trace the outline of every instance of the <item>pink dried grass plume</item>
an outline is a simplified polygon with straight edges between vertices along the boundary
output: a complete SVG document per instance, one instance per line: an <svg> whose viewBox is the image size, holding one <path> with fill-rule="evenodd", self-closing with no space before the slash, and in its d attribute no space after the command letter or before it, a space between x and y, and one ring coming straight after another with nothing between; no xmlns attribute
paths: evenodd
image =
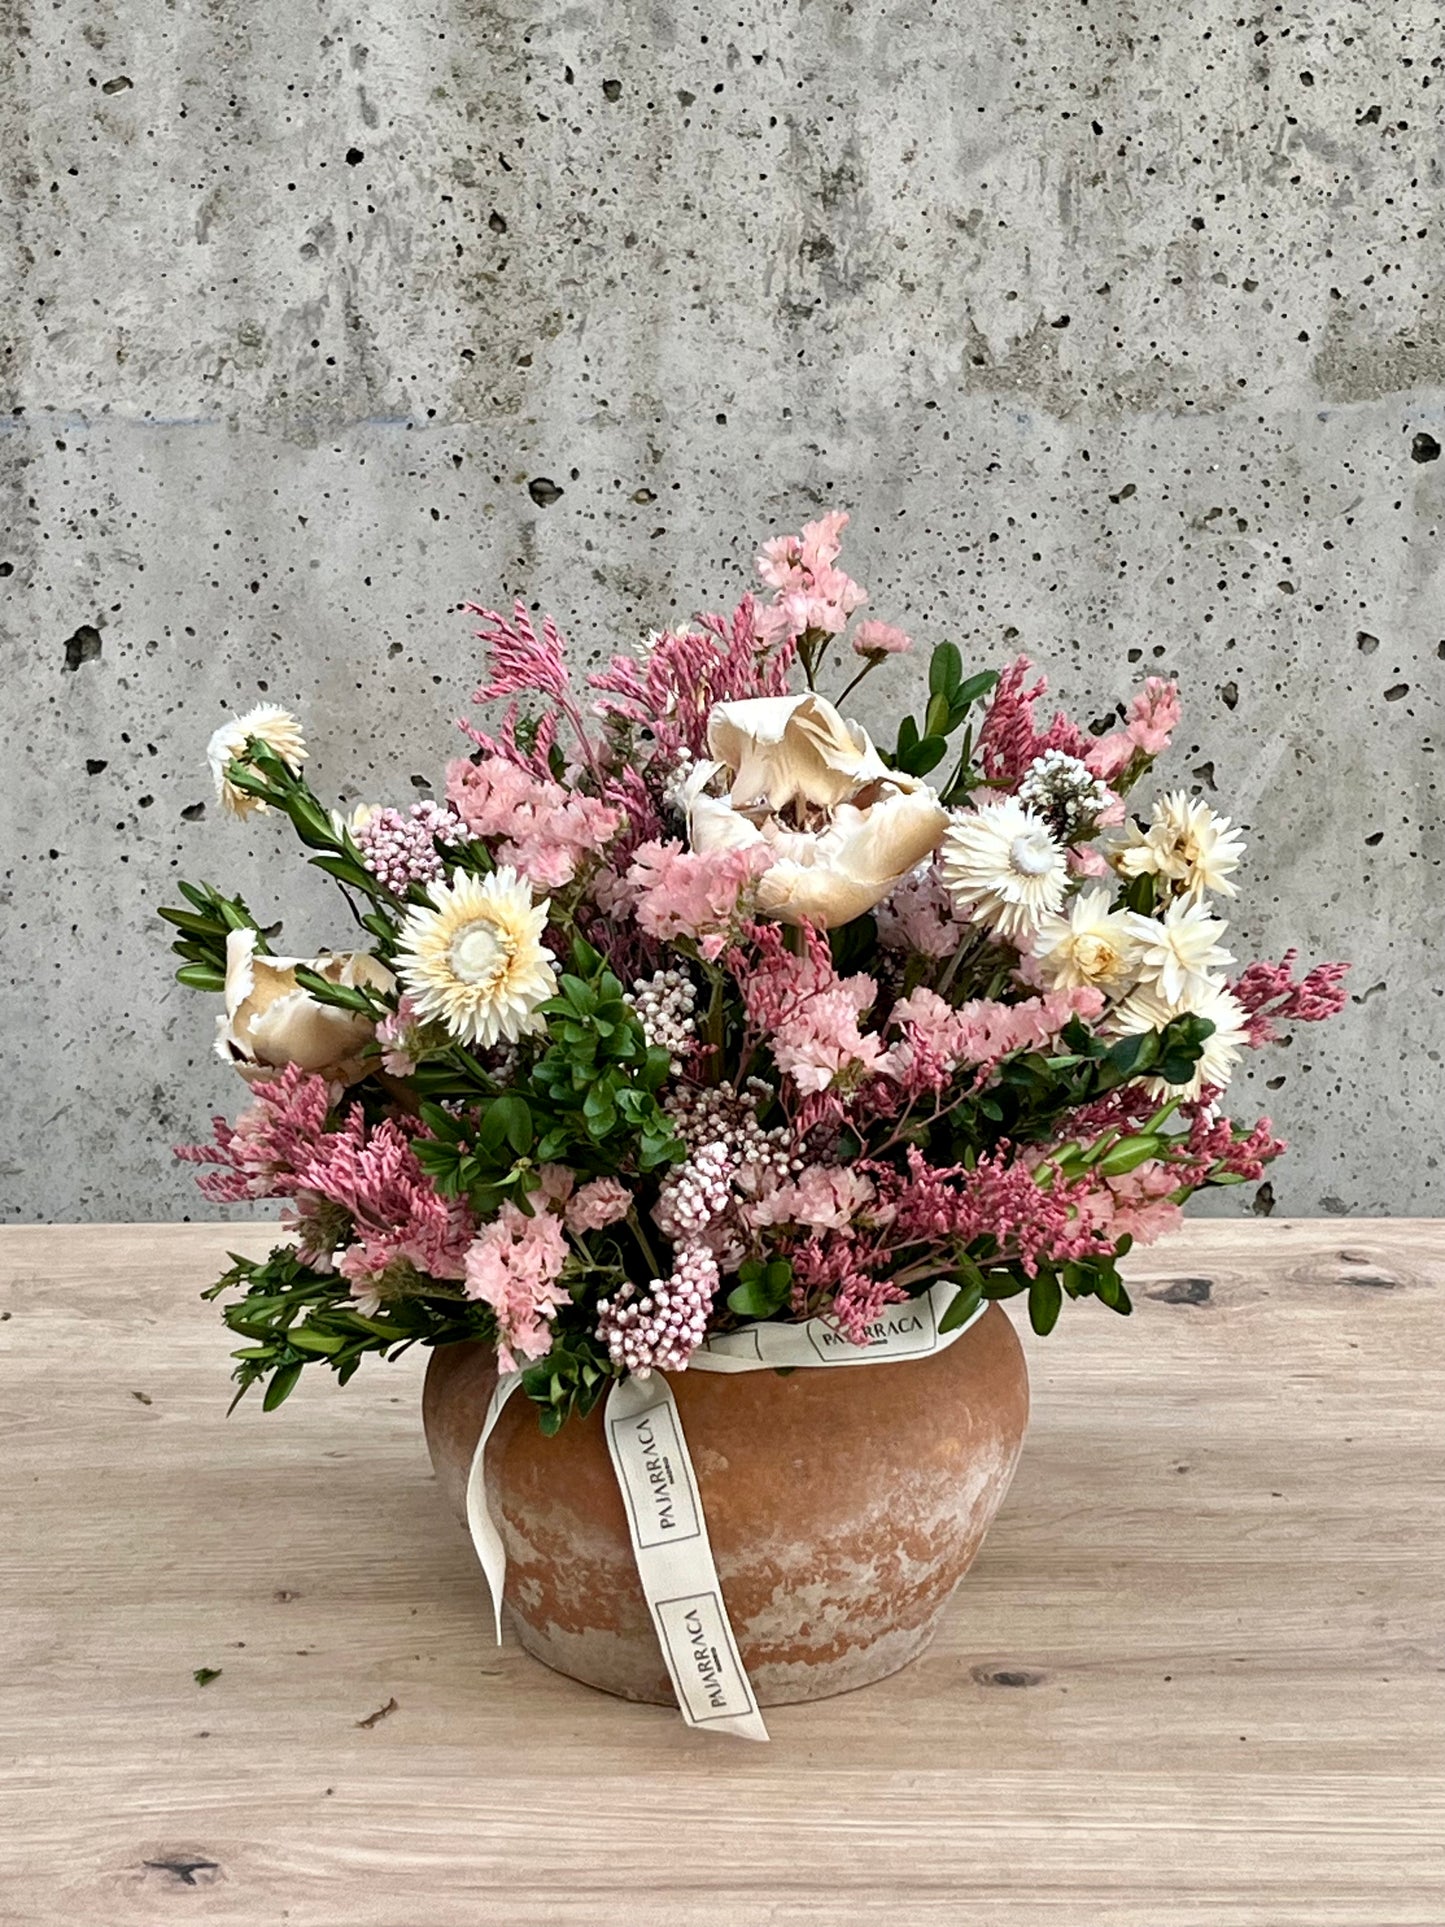
<svg viewBox="0 0 1445 1927"><path fill-rule="evenodd" d="M1031 686L1026 682L1033 663L1022 654L1001 674L993 692L978 740L978 754L985 775L992 784L1015 790L1032 764L1051 748L1085 761L1094 745L1092 738L1078 728L1059 710L1045 729L1039 730L1034 715L1034 704L1047 694L1048 680L1042 676Z"/></svg>
<svg viewBox="0 0 1445 1927"><path fill-rule="evenodd" d="M320 1199L340 1208L351 1220L356 1242L337 1267L359 1293L377 1286L399 1261L437 1279L461 1279L467 1246L475 1232L475 1222L463 1202L443 1198L418 1161L411 1141L420 1129L413 1121L388 1118L370 1127L358 1107L350 1112L341 1129L323 1136L299 1172L298 1201L304 1204Z"/></svg>
<svg viewBox="0 0 1445 1927"><path fill-rule="evenodd" d="M1339 1014L1348 999L1343 981L1351 966L1346 962L1319 964L1297 981L1293 975L1298 953L1292 947L1278 963L1260 962L1250 965L1229 988L1248 1014L1246 1037L1249 1047L1260 1047L1276 1040L1281 1024L1322 1022Z"/></svg>
<svg viewBox="0 0 1445 1927"><path fill-rule="evenodd" d="M892 1232L898 1242L970 1244L986 1235L993 1239L1000 1258L1017 1263L1029 1278L1037 1275L1040 1265L1108 1254L1114 1245L1093 1223L1086 1208L1091 1187L1088 1180L1068 1181L1057 1176L1044 1188L1007 1143L1001 1143L972 1167L930 1167L915 1146L909 1148L907 1177L869 1165L883 1199L897 1209Z"/></svg>
<svg viewBox="0 0 1445 1927"><path fill-rule="evenodd" d="M641 657L619 654L589 679L599 714L647 730L663 757L673 762L682 752L695 757L707 756L708 719L716 702L785 694L795 650L789 640L760 635L754 599L746 596L730 617L703 615L697 628L665 632Z"/></svg>
<svg viewBox="0 0 1445 1927"><path fill-rule="evenodd" d="M198 1190L210 1202L223 1203L270 1197L293 1197L302 1184L301 1174L323 1137L328 1116L343 1088L292 1063L270 1079L251 1085L253 1100L233 1126L222 1116L212 1118L214 1143L176 1146L173 1154L182 1162L215 1167L197 1177Z"/></svg>

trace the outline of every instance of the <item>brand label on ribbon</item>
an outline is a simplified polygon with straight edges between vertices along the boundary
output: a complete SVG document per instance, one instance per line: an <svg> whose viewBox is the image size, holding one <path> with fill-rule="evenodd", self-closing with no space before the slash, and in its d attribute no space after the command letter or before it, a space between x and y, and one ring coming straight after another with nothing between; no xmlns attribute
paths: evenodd
<svg viewBox="0 0 1445 1927"><path fill-rule="evenodd" d="M700 1499L690 1478L678 1476L686 1462L676 1412L670 1397L662 1397L642 1411L622 1419L608 1415L612 1453L628 1508L632 1542L639 1549L697 1538L701 1530Z"/></svg>
<svg viewBox="0 0 1445 1927"><path fill-rule="evenodd" d="M720 1592L707 1591L656 1602L655 1617L663 1646L676 1666L671 1667L688 1723L699 1726L756 1712L751 1691L739 1662Z"/></svg>
<svg viewBox="0 0 1445 1927"><path fill-rule="evenodd" d="M638 1573L682 1716L690 1726L762 1741L768 1736L733 1635L709 1541L701 1496L672 1393L664 1375L616 1380L609 1391L604 1414L609 1453L624 1501ZM804 1368L859 1367L931 1355L953 1344L985 1313L986 1302L956 1328L940 1333L941 1318L958 1293L953 1283L940 1283L919 1297L885 1308L859 1345L821 1317L796 1324L758 1323L708 1339L690 1358L688 1370L727 1373ZM506 1555L485 1491L485 1449L502 1411L520 1383L520 1373L499 1378L471 1464L466 1505L472 1537L492 1595L500 1643Z"/></svg>

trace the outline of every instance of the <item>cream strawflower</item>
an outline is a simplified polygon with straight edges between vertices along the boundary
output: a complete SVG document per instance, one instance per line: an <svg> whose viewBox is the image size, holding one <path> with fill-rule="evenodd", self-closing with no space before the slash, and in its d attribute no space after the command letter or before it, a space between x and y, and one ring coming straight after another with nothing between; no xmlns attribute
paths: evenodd
<svg viewBox="0 0 1445 1927"><path fill-rule="evenodd" d="M1188 1011L1214 1024L1214 1031L1205 1041L1194 1078L1186 1085L1176 1085L1159 1078L1144 1079L1145 1088L1155 1097L1195 1098L1206 1085L1222 1091L1228 1084L1247 1039L1247 1014L1233 993L1220 984L1194 982L1177 1004L1164 1001L1154 989L1141 986L1111 1012L1105 1024L1107 1034L1116 1037L1163 1029L1171 1019Z"/></svg>
<svg viewBox="0 0 1445 1927"><path fill-rule="evenodd" d="M228 772L231 761L241 756L248 738L263 741L296 774L308 755L299 721L286 710L275 704L262 704L220 726L211 737L206 751L220 805L238 817L268 808L264 802L230 783Z"/></svg>
<svg viewBox="0 0 1445 1927"><path fill-rule="evenodd" d="M1156 799L1147 832L1130 825L1131 842L1115 854L1115 867L1129 878L1151 873L1166 879L1186 900L1197 901L1208 891L1232 897L1238 892L1230 877L1238 868L1245 849L1243 838L1228 818L1217 815L1206 803L1180 790Z"/></svg>
<svg viewBox="0 0 1445 1927"><path fill-rule="evenodd" d="M1044 917L1060 911L1068 878L1066 854L1042 817L1011 800L989 803L956 816L943 840L939 861L943 881L960 906L1007 939L1016 941L1031 935Z"/></svg>
<svg viewBox="0 0 1445 1927"><path fill-rule="evenodd" d="M1061 913L1045 915L1034 937L1033 954L1048 989L1069 989L1094 986L1109 996L1118 996L1134 978L1140 943L1130 927L1128 912L1111 910L1112 891L1106 886L1097 885L1081 890Z"/></svg>
<svg viewBox="0 0 1445 1927"><path fill-rule="evenodd" d="M535 1008L556 992L553 953L541 943L550 908L548 899L534 906L529 883L508 865L480 879L458 874L451 885L438 879L426 891L432 907L414 907L403 921L396 965L419 1018L440 1020L449 1033L464 1043L488 1047L543 1028Z"/></svg>
<svg viewBox="0 0 1445 1927"><path fill-rule="evenodd" d="M1234 961L1231 954L1218 945L1229 925L1213 917L1206 905L1180 898L1169 904L1161 920L1129 912L1129 926L1138 943L1138 970L1141 981L1169 1004L1178 1004L1190 987L1212 984L1211 972Z"/></svg>

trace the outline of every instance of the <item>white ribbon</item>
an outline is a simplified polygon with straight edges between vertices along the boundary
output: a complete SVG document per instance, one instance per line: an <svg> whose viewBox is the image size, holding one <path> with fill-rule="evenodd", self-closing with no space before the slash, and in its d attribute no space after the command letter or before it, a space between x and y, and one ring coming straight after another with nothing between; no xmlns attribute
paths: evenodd
<svg viewBox="0 0 1445 1927"><path fill-rule="evenodd" d="M683 1719L689 1726L764 1742L768 1736L730 1624L707 1532L701 1497L673 1395L664 1375L614 1381L603 1410L608 1448L624 1503L638 1572ZM986 1302L954 1329L940 1333L940 1324L959 1287L944 1281L920 1297L884 1309L859 1345L822 1317L794 1324L759 1322L708 1339L690 1358L687 1370L726 1373L861 1366L933 1355L954 1343L984 1314ZM489 1438L523 1374L516 1372L499 1376L471 1463L467 1489L467 1522L493 1601L499 1644L507 1553L486 1499L485 1454Z"/></svg>

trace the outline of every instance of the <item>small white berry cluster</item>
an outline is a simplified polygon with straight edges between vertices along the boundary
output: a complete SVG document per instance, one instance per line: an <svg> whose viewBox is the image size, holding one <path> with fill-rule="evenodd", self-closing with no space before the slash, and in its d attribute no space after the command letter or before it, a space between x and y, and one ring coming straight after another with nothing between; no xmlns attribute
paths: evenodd
<svg viewBox="0 0 1445 1927"><path fill-rule="evenodd" d="M638 1288L628 1281L613 1297L599 1301L597 1331L615 1365L640 1378L647 1378L654 1369L681 1371L705 1336L712 1305L719 1283L719 1267L712 1253L703 1245L685 1242L676 1249L673 1273L667 1281L653 1279L645 1296L638 1297Z"/></svg>
<svg viewBox="0 0 1445 1927"><path fill-rule="evenodd" d="M728 1145L720 1141L693 1151L689 1158L670 1173L661 1185L653 1217L667 1235L677 1241L702 1232L726 1211L732 1200L731 1181L733 1162Z"/></svg>
<svg viewBox="0 0 1445 1927"><path fill-rule="evenodd" d="M389 890L403 896L411 884L427 884L443 876L444 867L436 844L452 844L465 833L461 821L448 809L430 800L414 803L406 816L392 807L376 810L353 833L365 867Z"/></svg>
<svg viewBox="0 0 1445 1927"><path fill-rule="evenodd" d="M802 1167L790 1156L788 1132L784 1126L765 1131L758 1120L757 1109L773 1095L762 1079L749 1078L740 1094L728 1080L709 1087L680 1086L665 1097L664 1108L678 1133L693 1154L706 1145L721 1144L727 1148L732 1167L754 1190L763 1171L773 1170L782 1176Z"/></svg>
<svg viewBox="0 0 1445 1927"><path fill-rule="evenodd" d="M1049 749L1033 760L1026 771L1017 793L1018 801L1045 818L1063 841L1070 841L1087 827L1091 829L1111 798L1107 785L1092 774L1081 760L1058 749Z"/></svg>
<svg viewBox="0 0 1445 1927"><path fill-rule="evenodd" d="M636 979L631 995L625 999L638 1016L648 1045L661 1047L669 1053L672 1075L680 1076L695 1039L696 987L685 974L675 969L658 970L650 979Z"/></svg>

